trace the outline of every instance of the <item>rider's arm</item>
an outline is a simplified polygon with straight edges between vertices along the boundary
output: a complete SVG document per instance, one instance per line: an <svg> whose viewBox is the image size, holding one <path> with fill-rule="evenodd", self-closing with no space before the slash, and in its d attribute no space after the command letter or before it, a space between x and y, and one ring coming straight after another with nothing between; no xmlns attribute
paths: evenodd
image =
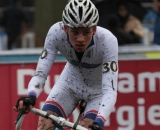
<svg viewBox="0 0 160 130"><path fill-rule="evenodd" d="M50 29L46 37L44 48L44 49L41 54L39 58L39 60L34 75L30 81L28 87L28 93L29 97L31 95L37 97L39 96L42 91L44 87L45 83L46 80L50 70L53 64L55 57L57 53L57 51L56 47L54 38L56 38L55 33L54 31L56 27L55 26L54 24Z"/></svg>
<svg viewBox="0 0 160 130"><path fill-rule="evenodd" d="M44 49L41 54L38 61L35 73L34 74L29 83L28 88L28 96L26 97L21 97L17 102L16 107L15 105L14 110L18 111L19 110L24 108L25 104L28 104L25 106L34 106L36 102L36 98L39 96L42 91L44 87L45 83L46 80L50 70L53 64L55 57L57 53L56 45L57 43L57 37L58 35L56 31L58 27L58 24L54 24L49 30L45 40ZM31 107L29 107L27 111L28 114L28 112Z"/></svg>
<svg viewBox="0 0 160 130"><path fill-rule="evenodd" d="M103 58L102 73L102 86L103 96L100 108L99 109L98 114L95 120L96 123L97 121L100 125L102 129L104 125L104 124L112 111L113 111L115 103L116 103L117 95L117 89L118 71L118 44L117 39L113 36L112 36L109 41L106 42L103 52L104 52Z"/></svg>

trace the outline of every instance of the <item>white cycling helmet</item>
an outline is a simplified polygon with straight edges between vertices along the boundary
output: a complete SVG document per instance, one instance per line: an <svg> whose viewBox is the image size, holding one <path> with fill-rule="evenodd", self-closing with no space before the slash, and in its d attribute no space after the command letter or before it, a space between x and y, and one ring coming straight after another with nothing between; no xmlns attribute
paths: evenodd
<svg viewBox="0 0 160 130"><path fill-rule="evenodd" d="M99 16L98 11L94 4L89 0L70 0L69 3L68 3L63 11L62 18L64 25L66 25L72 27L89 27L97 25L97 24L99 20Z"/></svg>

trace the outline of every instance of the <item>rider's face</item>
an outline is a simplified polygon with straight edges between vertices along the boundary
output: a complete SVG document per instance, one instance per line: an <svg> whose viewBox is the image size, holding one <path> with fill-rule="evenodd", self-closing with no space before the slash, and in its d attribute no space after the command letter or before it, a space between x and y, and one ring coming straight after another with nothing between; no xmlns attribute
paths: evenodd
<svg viewBox="0 0 160 130"><path fill-rule="evenodd" d="M85 50L89 45L92 39L92 37L95 33L96 31L96 27L83 27L73 28L65 26L64 25L64 29L67 34L68 34L69 38L69 40L71 44L77 52L81 52L85 51Z"/></svg>

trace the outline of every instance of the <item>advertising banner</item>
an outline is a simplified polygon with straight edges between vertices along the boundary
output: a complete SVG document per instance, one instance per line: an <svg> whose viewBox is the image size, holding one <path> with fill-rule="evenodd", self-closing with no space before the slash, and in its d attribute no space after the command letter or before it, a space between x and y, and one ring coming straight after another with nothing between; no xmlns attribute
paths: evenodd
<svg viewBox="0 0 160 130"><path fill-rule="evenodd" d="M160 60L132 60L128 61L119 61L119 66L118 89L118 95L116 105L111 114L105 125L105 130L156 130L160 129ZM14 122L18 113L14 112L12 108L15 106L17 99L23 96L27 96L27 91L28 83L35 71L36 67L36 63L18 63L14 64L0 64L0 83L1 89L0 93L1 97L0 117L0 129L7 130L14 130L15 126ZM54 84L58 79L61 72L65 65L65 62L54 63L54 64L47 79L44 90L41 94L37 100L36 107L41 108L44 102L51 90ZM35 130L37 126L38 118L35 114L30 113L25 116L23 125L21 130ZM74 122L78 115L79 110L75 109L69 120Z"/></svg>

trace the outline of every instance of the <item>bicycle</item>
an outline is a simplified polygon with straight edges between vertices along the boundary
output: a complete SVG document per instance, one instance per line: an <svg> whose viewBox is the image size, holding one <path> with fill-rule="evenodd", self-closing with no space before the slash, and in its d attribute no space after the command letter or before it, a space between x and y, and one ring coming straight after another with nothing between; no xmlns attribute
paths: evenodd
<svg viewBox="0 0 160 130"><path fill-rule="evenodd" d="M52 120L53 123L56 128L56 130L63 130L64 127L71 128L73 130L88 130L88 129L82 126L78 125L78 123L80 119L82 112L83 114L84 108L82 108L80 107L80 112L76 122L74 123L71 122L62 117L57 117L53 115L48 113L45 111L33 107L31 110L32 113L36 115L44 117L48 119ZM20 111L17 117L15 122L16 126L16 130L21 130L21 126L22 126L25 115L23 112L24 111ZM82 102L80 102L80 106L81 106Z"/></svg>

